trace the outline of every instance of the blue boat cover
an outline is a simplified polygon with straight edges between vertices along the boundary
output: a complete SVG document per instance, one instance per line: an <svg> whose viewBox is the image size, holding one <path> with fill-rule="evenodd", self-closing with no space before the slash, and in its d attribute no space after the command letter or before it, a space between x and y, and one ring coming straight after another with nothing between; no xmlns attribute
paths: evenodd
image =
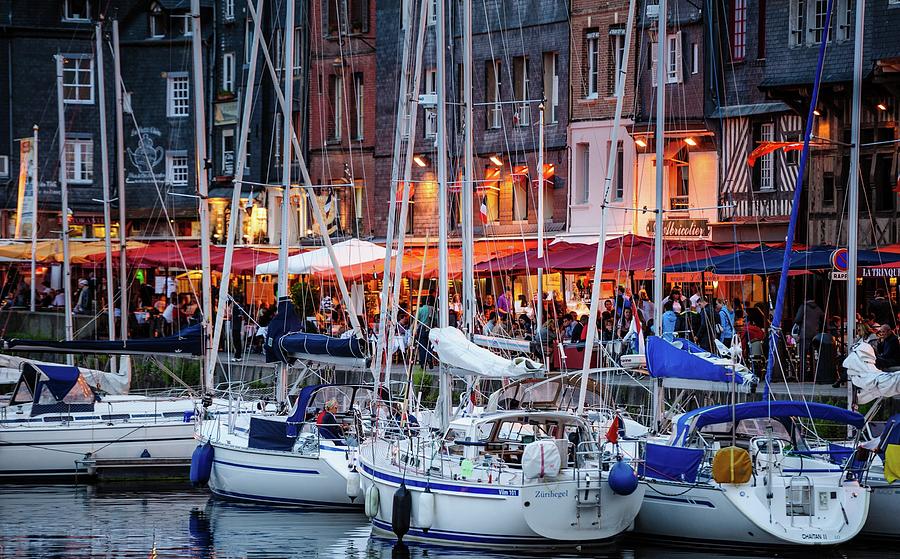
<svg viewBox="0 0 900 559"><path fill-rule="evenodd" d="M171 336L155 338L140 338L124 340L84 340L56 341L13 339L6 342L6 348L13 351L34 351L69 354L105 354L124 355L147 354L183 354L202 355L203 349L201 325L197 324L186 328Z"/></svg>
<svg viewBox="0 0 900 559"><path fill-rule="evenodd" d="M267 362L282 362L289 363L293 360L291 354L298 354L319 355L342 358L362 359L366 357L368 348L366 342L355 336L348 338L337 338L320 334L304 332L303 323L296 315L293 303L288 299L279 300L277 313L268 327L265 344L266 358Z"/></svg>
<svg viewBox="0 0 900 559"><path fill-rule="evenodd" d="M697 260L674 264L664 268L665 273L708 271L726 275L753 274L767 274L780 272L784 257L784 249L763 245L759 247L719 256L701 258ZM826 246L819 246L804 250L796 250L792 252L789 266L790 270L823 270L832 268L831 256L836 247ZM858 266L876 266L884 264L900 262L900 254L886 253L869 250L859 250L858 255Z"/></svg>
<svg viewBox="0 0 900 559"><path fill-rule="evenodd" d="M250 417L250 424L248 447L269 450L290 451L293 449L295 438L288 436L287 431L287 424L283 421L274 421L258 417Z"/></svg>
<svg viewBox="0 0 900 559"><path fill-rule="evenodd" d="M276 313L268 326L264 345L267 362L289 362L288 358L282 351L279 341L282 336L289 333L301 332L303 329L303 322L296 315L292 301L288 298L284 298L278 301Z"/></svg>
<svg viewBox="0 0 900 559"><path fill-rule="evenodd" d="M740 403L735 405L718 405L699 408L682 414L677 421L674 443L684 445L687 441L689 433L709 425L729 423L746 419L758 419L770 417L784 423L792 417L826 420L861 428L865 422L865 418L861 414L842 408L821 403L797 401L761 401Z"/></svg>
<svg viewBox="0 0 900 559"><path fill-rule="evenodd" d="M704 450L700 449L671 446L648 443L645 449L645 460L640 469L640 475L656 479L672 481L681 481L691 483L695 483L700 464L704 456Z"/></svg>
<svg viewBox="0 0 900 559"><path fill-rule="evenodd" d="M54 397L59 401L63 399L75 385L80 374L78 369L73 366L43 364L27 363L26 366L35 368L46 376L47 380L41 381L49 390ZM36 397L40 392L39 388L35 391Z"/></svg>
<svg viewBox="0 0 900 559"><path fill-rule="evenodd" d="M888 445L896 445L900 444L900 414L897 414L889 418L885 425L881 435L878 447L880 455L884 458L884 452Z"/></svg>
<svg viewBox="0 0 900 559"><path fill-rule="evenodd" d="M659 378L674 378L720 382L733 382L734 375L732 370L694 355L688 351L676 347L669 342L657 336L652 336L647 339L646 359L649 372L652 377ZM689 346L696 347L688 342Z"/></svg>

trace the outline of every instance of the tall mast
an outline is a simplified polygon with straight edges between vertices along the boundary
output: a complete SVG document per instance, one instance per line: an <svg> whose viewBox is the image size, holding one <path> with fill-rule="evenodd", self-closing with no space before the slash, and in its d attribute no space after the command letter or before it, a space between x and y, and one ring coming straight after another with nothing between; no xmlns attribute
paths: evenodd
<svg viewBox="0 0 900 559"><path fill-rule="evenodd" d="M436 28L437 38L437 66L436 70L437 90L437 133L439 208L439 290L437 303L439 311L438 315L440 328L447 328L449 324L448 248L447 243L448 228L447 217L448 188L447 181L447 158L446 139L447 134L446 121L446 33L445 0L437 0L437 23ZM449 425L452 402L452 388L449 375L442 365L439 369L440 386L442 394L442 426Z"/></svg>
<svg viewBox="0 0 900 559"><path fill-rule="evenodd" d="M665 91L667 60L666 56L667 0L659 0L656 77L657 84L656 131L656 187L655 191L656 209L654 240L654 326L658 334L661 334L662 301L664 285L663 266L663 200L665 180L665 162L664 158L665 136ZM663 414L663 392L661 380L657 380L652 393L652 430L657 430Z"/></svg>
<svg viewBox="0 0 900 559"><path fill-rule="evenodd" d="M447 203L448 199L447 184L447 168L448 162L446 144L446 35L445 0L436 0L436 17L437 21L436 30L437 55L436 76L437 102L436 113L437 123L436 138L439 205L439 265L438 314L440 327L445 328L449 326L449 302L447 238L448 230L447 225Z"/></svg>
<svg viewBox="0 0 900 559"><path fill-rule="evenodd" d="M408 112L409 53L413 28L411 4L411 0L402 0L400 6L402 19L406 28L401 30L404 35L398 100L393 147L389 209L385 243L386 249L383 267L382 287L380 296L378 337L372 371L375 382L380 382L384 370L389 373L390 359L385 358L387 354L385 350L391 337L387 331L389 327L393 332L393 323L389 322L388 315L391 280L390 266L396 223L397 196L398 192L397 187L400 174L400 155L403 139L410 136L406 127L406 116Z"/></svg>
<svg viewBox="0 0 900 559"><path fill-rule="evenodd" d="M192 42L195 143L195 165L198 184L200 228L201 267L203 271L201 287L202 291L202 327L203 353L205 360L209 360L210 346L210 320L212 311L210 241L208 190L208 172L206 162L207 151L206 138L205 100L203 82L200 6L200 0L191 0L191 8L193 24ZM206 390L212 389L214 381L214 368L204 367L203 386Z"/></svg>
<svg viewBox="0 0 900 559"><path fill-rule="evenodd" d="M103 214L105 233L104 239L105 249L105 271L107 302L108 339L115 340L115 316L114 311L115 305L111 237L111 222L109 168L105 90L104 62L102 36L102 22L98 21L95 25L95 45L97 64L97 81L100 127L101 175ZM116 371L114 356L111 360L111 372ZM122 321L127 320L127 315L122 315Z"/></svg>
<svg viewBox="0 0 900 559"><path fill-rule="evenodd" d="M609 195L616 172L621 115L623 110L628 63L634 27L635 8L636 0L630 0L624 42L622 60L616 79L616 105L610 139L610 143L607 161L607 170L602 194L599 238L594 269L595 277L592 285L588 327L586 338L578 405L578 413L582 413L584 409L589 371L597 329L596 319L599 309L599 302L605 251L605 242Z"/></svg>
<svg viewBox="0 0 900 559"><path fill-rule="evenodd" d="M282 107L282 178L281 235L279 248L278 271L278 301L288 296L288 280L287 265L289 241L290 199L292 151L291 141L293 134L293 80L292 76L294 32L294 1L285 2L286 9L284 33L284 103ZM276 396L279 402L287 401L287 366L279 363ZM315 203L314 199L310 198L311 202Z"/></svg>
<svg viewBox="0 0 900 559"><path fill-rule="evenodd" d="M857 296L857 264L858 240L859 194L858 184L859 178L861 102L862 75L864 39L865 0L857 0L855 14L853 85L852 96L850 174L848 213L847 225L848 229L847 307L846 340L847 349L855 341ZM847 382L848 408L853 406L853 390L852 383Z"/></svg>
<svg viewBox="0 0 900 559"><path fill-rule="evenodd" d="M462 297L463 320L462 324L464 331L471 335L474 331L475 300L474 285L474 239L473 198L475 183L474 177L473 98L473 48L472 25L472 0L464 0L463 22L464 26L464 52L463 59L464 69L463 84L464 122L463 131L465 174L461 197L462 237L462 278L463 282Z"/></svg>
<svg viewBox="0 0 900 559"><path fill-rule="evenodd" d="M33 136L31 145L33 173L32 176L32 206L31 211L32 215L31 242L31 259L30 280L31 284L30 301L30 312L36 312L36 251L37 237L38 215L38 186L39 182L38 177L38 136L39 128L36 123L33 127ZM18 220L21 221L21 215Z"/></svg>
<svg viewBox="0 0 900 559"><path fill-rule="evenodd" d="M114 67L115 91L116 157L118 197L119 245L119 277L120 299L120 336L123 341L128 339L128 315L129 311L127 259L126 255L127 233L124 157L125 152L124 143L124 131L123 116L124 106L123 83L121 77L121 67L118 22L115 18L112 22L112 32ZM123 354L120 358L120 372L126 374L130 368L130 357Z"/></svg>
<svg viewBox="0 0 900 559"><path fill-rule="evenodd" d="M227 301L229 297L228 288L230 281L231 269L239 219L240 198L246 157L246 149L249 133L249 124L252 111L253 97L253 88L255 83L259 42L261 35L261 17L263 6L263 0L257 0L256 15L253 19L254 31L251 47L247 81L243 96L241 119L235 168L234 188L231 201L231 207L222 272L219 289L218 303L212 335L209 361L207 365L210 377L215 369L220 338L224 320ZM232 320L236 319L237 309L232 311Z"/></svg>
<svg viewBox="0 0 900 559"><path fill-rule="evenodd" d="M545 140L544 133L544 102L539 105L539 142L537 166L537 238L538 242L537 251L538 264L537 273L537 304L535 308L536 326L536 331L540 330L543 324L543 269L544 247L544 198L543 177ZM543 349L542 351L541 361L544 362ZM542 348L547 343L543 339Z"/></svg>
<svg viewBox="0 0 900 559"><path fill-rule="evenodd" d="M58 124L59 129L58 152L59 179L61 191L61 230L63 249L63 276L62 280L65 299L64 311L65 315L65 340L73 340L73 325L71 287L71 275L69 241L68 196L68 182L65 163L66 133L64 105L63 77L64 59L61 54L55 55L56 65ZM72 355L67 355L67 364L71 366L75 363Z"/></svg>

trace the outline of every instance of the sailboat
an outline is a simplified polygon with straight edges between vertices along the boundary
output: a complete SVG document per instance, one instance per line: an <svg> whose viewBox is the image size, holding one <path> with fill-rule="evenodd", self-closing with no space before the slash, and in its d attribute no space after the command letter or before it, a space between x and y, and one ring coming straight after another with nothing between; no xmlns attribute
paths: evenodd
<svg viewBox="0 0 900 559"><path fill-rule="evenodd" d="M10 404L0 409L0 478L69 477L95 473L98 468L133 471L143 468L184 468L196 443L194 436L195 422L221 414L233 415L253 406L204 395L202 399L190 397L152 397L132 395L108 395L92 388L78 368L72 366L72 354L82 354L172 356L203 355L208 351L202 325L192 326L170 337L141 340L72 340L72 308L68 289L71 284L67 227L63 227L63 284L66 288L66 340L58 342L31 340L7 340L4 345L7 350L53 352L67 355L68 366L24 362ZM206 169L201 162L199 177L201 236L205 267L209 270L209 214L204 209L206 202ZM202 80L194 80L194 96L198 163L205 157L205 121L203 110ZM57 55L57 100L60 131L60 161L65 149L65 126L62 77L63 56ZM194 17L192 38L194 75L201 76L200 17ZM113 30L116 71L117 100L121 100L122 83L119 78L118 27L114 20ZM60 166L63 216L68 208L65 170ZM211 298L208 275L204 274L204 309L208 314ZM97 23L97 61L102 64L101 28ZM110 337L113 333L113 298L110 294L108 302ZM115 378L124 390L130 383L130 369L125 367L124 379ZM104 89L100 80L100 116L105 119ZM109 239L107 235L107 285L111 286ZM117 103L117 124L121 124L122 103ZM199 15L199 1L193 0L192 12ZM108 226L108 192L104 214ZM211 391L212 375L203 384ZM104 190L108 190L108 180L104 169ZM121 299L126 300L126 287L123 283ZM121 126L117 126L121 138Z"/></svg>

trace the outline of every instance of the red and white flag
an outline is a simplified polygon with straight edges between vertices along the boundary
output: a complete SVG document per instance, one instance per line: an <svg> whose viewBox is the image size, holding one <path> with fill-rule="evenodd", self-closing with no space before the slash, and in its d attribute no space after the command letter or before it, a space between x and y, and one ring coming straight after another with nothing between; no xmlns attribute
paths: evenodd
<svg viewBox="0 0 900 559"><path fill-rule="evenodd" d="M489 221L488 208L487 203L486 196L482 196L481 200L480 211L480 217L482 224L487 224Z"/></svg>

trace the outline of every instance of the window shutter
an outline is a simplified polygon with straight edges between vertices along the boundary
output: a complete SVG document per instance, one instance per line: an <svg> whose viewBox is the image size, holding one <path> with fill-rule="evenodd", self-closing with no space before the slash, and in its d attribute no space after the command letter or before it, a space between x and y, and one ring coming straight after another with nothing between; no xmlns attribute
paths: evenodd
<svg viewBox="0 0 900 559"><path fill-rule="evenodd" d="M655 42L653 42L650 47L651 55L651 66L652 86L655 87L657 86L657 67L658 61L657 50L657 46Z"/></svg>
<svg viewBox="0 0 900 559"><path fill-rule="evenodd" d="M675 54L676 78L676 83L683 83L683 63L682 36L682 32L678 31L676 35Z"/></svg>

